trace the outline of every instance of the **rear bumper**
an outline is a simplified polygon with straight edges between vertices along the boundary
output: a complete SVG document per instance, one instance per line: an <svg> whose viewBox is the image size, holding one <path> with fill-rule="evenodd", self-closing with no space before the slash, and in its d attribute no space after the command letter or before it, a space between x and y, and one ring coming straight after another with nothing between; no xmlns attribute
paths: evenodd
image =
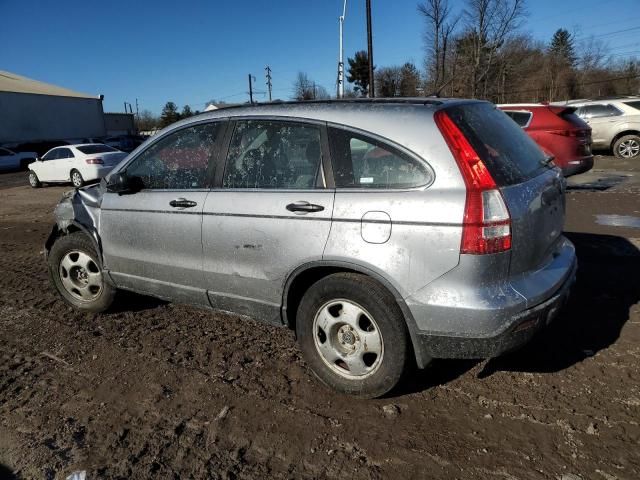
<svg viewBox="0 0 640 480"><path fill-rule="evenodd" d="M563 174L566 177L586 172L592 169L594 164L594 160L593 156L585 157L569 161L561 167Z"/></svg>
<svg viewBox="0 0 640 480"><path fill-rule="evenodd" d="M577 262L573 245L563 238L552 258L541 270L521 275L507 283L494 285L489 282L485 285L473 288L466 285L457 287L461 293L433 295L433 291L406 299L407 304L413 315L417 328L414 332L414 346L420 358L491 358L515 349L528 342L535 333L553 320L565 302L576 276ZM459 284L463 275L452 280L443 279L449 288ZM470 276L469 269L465 267L466 277ZM470 283L481 283L471 278Z"/></svg>
<svg viewBox="0 0 640 480"><path fill-rule="evenodd" d="M514 316L507 322L504 330L492 336L484 337L448 337L425 334L419 334L419 339L422 349L433 358L492 358L516 349L527 343L539 330L553 321L568 298L571 287L575 280L575 266L574 270L561 289L550 298L538 306L526 310Z"/></svg>

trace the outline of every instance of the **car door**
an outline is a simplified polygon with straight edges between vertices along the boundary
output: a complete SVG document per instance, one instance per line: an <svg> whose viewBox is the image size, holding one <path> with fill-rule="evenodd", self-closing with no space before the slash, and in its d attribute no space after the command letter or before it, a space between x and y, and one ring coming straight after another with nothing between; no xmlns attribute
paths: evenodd
<svg viewBox="0 0 640 480"><path fill-rule="evenodd" d="M210 183L210 165L214 162L226 125L224 121L199 123L174 130L156 140L117 171L131 177L138 177L145 188L134 194L105 193L102 201L100 227L105 267L118 287L138 291L173 300L196 304L208 305L202 277L202 247L201 234L202 212Z"/></svg>
<svg viewBox="0 0 640 480"><path fill-rule="evenodd" d="M32 167L40 181L61 181L62 178L58 171L62 170L58 167L58 161L64 161L64 159L59 156L62 155L61 148L54 148L46 153L41 160L35 163Z"/></svg>
<svg viewBox="0 0 640 480"><path fill-rule="evenodd" d="M54 176L55 176L54 180L59 181L70 181L71 177L71 170L76 166L74 165L75 159L75 155L71 149L66 147L60 147L58 155L56 162L52 164L54 166L53 171Z"/></svg>
<svg viewBox="0 0 640 480"><path fill-rule="evenodd" d="M334 191L325 187L322 157L326 154L326 132L323 124L253 118L235 120L226 157L225 169L217 177L218 187L212 190L205 203L203 221L204 279L211 303L215 308L233 311L274 323L281 323L280 310L284 283L289 274L301 265L321 260L330 229Z"/></svg>

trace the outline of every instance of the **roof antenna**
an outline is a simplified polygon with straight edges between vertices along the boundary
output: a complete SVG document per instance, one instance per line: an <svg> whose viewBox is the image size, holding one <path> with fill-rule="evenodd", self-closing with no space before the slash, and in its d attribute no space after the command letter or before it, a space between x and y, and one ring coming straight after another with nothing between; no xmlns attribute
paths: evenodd
<svg viewBox="0 0 640 480"><path fill-rule="evenodd" d="M439 87L434 91L426 96L427 97L433 97L440 98L440 95L441 91L451 83L453 79L453 77L451 77L451 78Z"/></svg>

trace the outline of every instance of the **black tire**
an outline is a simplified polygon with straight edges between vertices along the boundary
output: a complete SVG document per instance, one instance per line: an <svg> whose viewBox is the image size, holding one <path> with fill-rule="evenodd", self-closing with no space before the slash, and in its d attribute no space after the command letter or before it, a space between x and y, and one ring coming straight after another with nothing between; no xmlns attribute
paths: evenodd
<svg viewBox="0 0 640 480"><path fill-rule="evenodd" d="M42 185L38 178L36 173L34 171L30 171L28 177L28 179L29 183L32 188L40 188Z"/></svg>
<svg viewBox="0 0 640 480"><path fill-rule="evenodd" d="M79 188L83 186L84 186L85 182L80 172L74 169L70 172L70 176L71 182L75 188Z"/></svg>
<svg viewBox="0 0 640 480"><path fill-rule="evenodd" d="M621 137L614 142L613 149L613 153L617 158L628 159L635 159L640 158L640 136L632 134L630 135L626 135Z"/></svg>
<svg viewBox="0 0 640 480"><path fill-rule="evenodd" d="M403 315L393 296L381 284L364 275L344 272L327 276L312 285L304 295L298 308L296 320L296 332L302 353L312 372L326 385L339 392L364 398L375 398L385 394L395 387L401 378L409 362L410 349L407 328ZM366 342L357 333L367 335L377 331L381 338L381 354L370 361L372 370L359 377L351 375L349 366L341 358L349 358L363 359L368 355L375 355L368 351ZM343 301L357 310L358 306L362 310L357 322L366 321L366 329L351 329L355 336L339 334L346 327L341 322L344 306ZM319 350L327 345L334 345L340 350L345 347L355 349L331 363ZM320 319L316 325L316 315L319 319L326 307L327 311L334 310L331 327L324 331ZM332 344L327 344L330 336ZM373 317L369 323L368 315Z"/></svg>
<svg viewBox="0 0 640 480"><path fill-rule="evenodd" d="M98 256L92 242L84 233L76 232L58 238L53 245L48 256L48 269L51 283L66 303L82 311L96 313L106 311L113 302L116 291L115 287L109 284L100 270ZM91 262L88 267L84 269L84 273L92 276L87 285L82 285L82 276L81 260L86 256L90 258ZM64 269L63 259L67 263L67 255L69 261L76 262L71 268ZM74 260L77 253L78 260ZM100 281L96 280L99 275Z"/></svg>

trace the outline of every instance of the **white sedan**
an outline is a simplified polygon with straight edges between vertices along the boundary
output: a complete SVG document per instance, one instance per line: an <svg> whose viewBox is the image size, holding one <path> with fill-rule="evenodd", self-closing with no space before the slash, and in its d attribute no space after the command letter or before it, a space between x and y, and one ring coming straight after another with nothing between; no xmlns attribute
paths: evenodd
<svg viewBox="0 0 640 480"><path fill-rule="evenodd" d="M86 182L99 179L108 174L128 154L103 144L82 144L78 145L67 145L51 149L45 155L29 165L29 183L34 188L40 187L42 183L49 183L70 182L77 188L83 186Z"/></svg>
<svg viewBox="0 0 640 480"><path fill-rule="evenodd" d="M37 154L34 152L15 152L6 148L0 148L0 170L9 170L26 169L28 164L36 160Z"/></svg>

